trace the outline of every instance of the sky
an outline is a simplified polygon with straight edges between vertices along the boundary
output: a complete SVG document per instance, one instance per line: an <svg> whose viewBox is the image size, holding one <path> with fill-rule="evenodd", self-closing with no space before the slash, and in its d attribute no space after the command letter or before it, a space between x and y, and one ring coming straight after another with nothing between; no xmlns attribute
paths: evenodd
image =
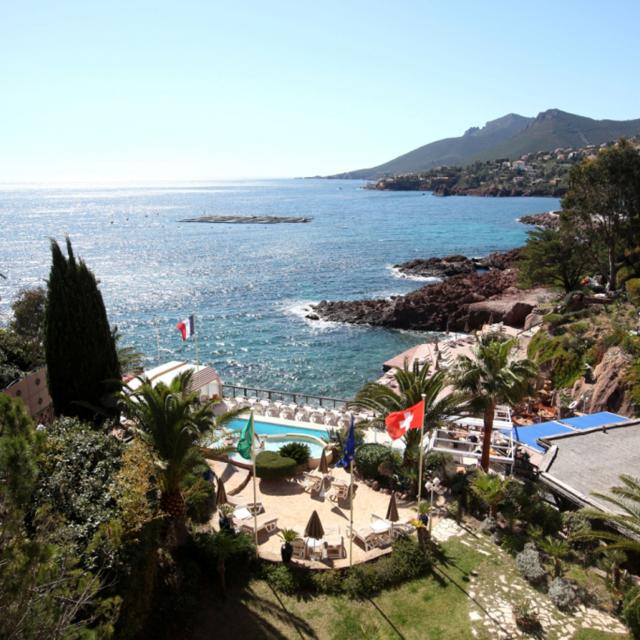
<svg viewBox="0 0 640 640"><path fill-rule="evenodd" d="M0 0L0 182L33 181L195 180L322 175L376 165L434 140L462 134L466 129L511 112L529 116L553 107L595 118L640 119L639 41L640 3L635 0L596 1L561 0L528 2L340 0L299 1L263 0L154 2L121 2Z"/></svg>

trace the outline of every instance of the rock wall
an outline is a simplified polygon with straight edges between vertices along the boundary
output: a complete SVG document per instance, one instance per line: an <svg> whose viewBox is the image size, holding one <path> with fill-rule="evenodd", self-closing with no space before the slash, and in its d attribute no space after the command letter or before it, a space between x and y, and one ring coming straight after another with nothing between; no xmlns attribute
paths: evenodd
<svg viewBox="0 0 640 640"><path fill-rule="evenodd" d="M577 381L572 388L572 397L579 402L577 409L587 414L602 411L610 411L630 417L634 416L634 409L627 390L627 385L624 379L627 370L633 358L619 347L611 347L605 353L601 361L593 370L593 383L588 383L583 379Z"/></svg>

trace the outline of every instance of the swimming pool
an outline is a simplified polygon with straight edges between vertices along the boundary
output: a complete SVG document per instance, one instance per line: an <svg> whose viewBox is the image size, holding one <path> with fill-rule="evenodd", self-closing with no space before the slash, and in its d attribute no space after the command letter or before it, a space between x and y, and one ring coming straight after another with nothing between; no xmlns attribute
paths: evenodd
<svg viewBox="0 0 640 640"><path fill-rule="evenodd" d="M321 427L315 428L298 426L288 421L280 423L272 422L262 419L254 420L255 430L264 445L260 450L277 451L285 444L292 442L300 442L309 446L311 458L320 458L325 443L329 442L329 435L327 429ZM231 421L226 427L238 435L247 423L247 419L240 418ZM229 459L247 463L237 452L229 453Z"/></svg>

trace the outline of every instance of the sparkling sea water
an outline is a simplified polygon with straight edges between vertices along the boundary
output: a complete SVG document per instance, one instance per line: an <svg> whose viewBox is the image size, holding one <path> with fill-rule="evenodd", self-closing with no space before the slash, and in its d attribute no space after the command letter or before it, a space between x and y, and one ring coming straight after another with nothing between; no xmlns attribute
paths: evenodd
<svg viewBox="0 0 640 640"><path fill-rule="evenodd" d="M0 278L0 324L8 319L12 297L21 287L43 285L50 267L49 238L62 242L68 233L77 255L83 258L98 277L111 323L125 336L123 342L145 353L147 366L173 359L195 359L195 340L181 342L175 323L194 312L200 359L216 368L225 382L346 398L381 372L382 362L424 339L424 334L306 321L304 305L321 300L384 297L404 293L424 284L397 277L391 265L408 259L460 253L474 257L520 245L525 239L527 227L516 222L518 216L559 208L557 198L522 198L437 197L419 192L381 192L362 189L363 182L313 179L180 184L176 186L39 188L0 187L0 271L7 279ZM179 219L213 214L309 216L314 220L305 224L248 225L179 223Z"/></svg>

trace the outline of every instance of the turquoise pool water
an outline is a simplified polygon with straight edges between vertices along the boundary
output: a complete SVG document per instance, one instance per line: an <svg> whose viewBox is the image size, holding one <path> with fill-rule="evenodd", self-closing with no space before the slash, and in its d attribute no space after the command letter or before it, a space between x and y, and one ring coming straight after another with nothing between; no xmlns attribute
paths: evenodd
<svg viewBox="0 0 640 640"><path fill-rule="evenodd" d="M329 437L326 429L322 428L317 429L304 427L286 426L266 421L258 420L254 419L254 427L258 435L282 435L288 433L296 433L314 436L328 442ZM226 427L234 431L240 431L247 423L247 419L234 419Z"/></svg>
<svg viewBox="0 0 640 640"><path fill-rule="evenodd" d="M254 424L256 432L259 436L271 436L263 440L264 447L260 450L277 451L285 444L291 442L298 442L309 445L311 458L320 458L323 447L318 441L303 436L312 436L326 442L330 440L326 429L320 428L316 429L304 427L289 426L258 420L254 420ZM245 419L237 419L230 422L226 427L235 432L240 432L247 422ZM246 462L238 453L233 453L228 456L232 459ZM299 434L301 437L292 436L290 434ZM273 436L279 436L272 439Z"/></svg>

